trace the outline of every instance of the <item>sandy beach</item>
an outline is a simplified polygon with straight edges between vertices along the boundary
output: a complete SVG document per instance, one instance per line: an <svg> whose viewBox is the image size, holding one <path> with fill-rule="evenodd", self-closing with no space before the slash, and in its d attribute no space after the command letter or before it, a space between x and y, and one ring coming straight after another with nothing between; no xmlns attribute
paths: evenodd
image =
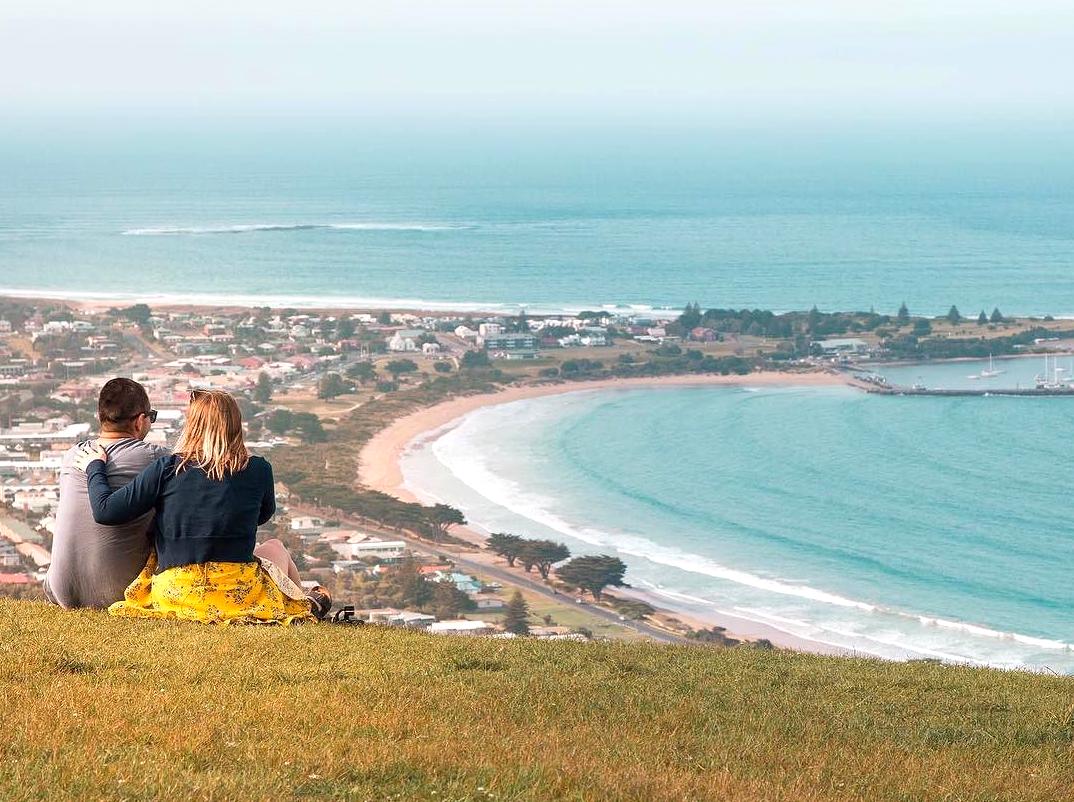
<svg viewBox="0 0 1074 802"><path fill-rule="evenodd" d="M360 453L359 480L366 486L408 501L421 501L405 485L400 466L401 457L415 441L426 441L439 430L446 431L451 423L480 408L526 399L567 393L617 389L699 386L854 386L845 375L826 372L791 373L758 372L746 375L695 375L553 383L508 388L498 392L456 398L399 418L372 438ZM802 639L767 625L729 614L712 612L702 615L671 608L665 600L635 589L619 593L641 599L695 628L721 626L733 637L750 640L766 638L781 647L826 654L849 654L846 650ZM480 546L485 540L484 534L471 527L454 527L451 534Z"/></svg>
<svg viewBox="0 0 1074 802"><path fill-rule="evenodd" d="M399 418L372 438L360 453L359 481L366 486L408 501L418 501L405 486L399 464L400 457L413 441L479 408L532 398L576 392L616 389L695 386L739 386L776 385L799 386L828 385L852 385L848 377L836 373L818 372L787 373L775 372L757 372L746 375L692 375L549 383L507 388L499 392L456 398Z"/></svg>

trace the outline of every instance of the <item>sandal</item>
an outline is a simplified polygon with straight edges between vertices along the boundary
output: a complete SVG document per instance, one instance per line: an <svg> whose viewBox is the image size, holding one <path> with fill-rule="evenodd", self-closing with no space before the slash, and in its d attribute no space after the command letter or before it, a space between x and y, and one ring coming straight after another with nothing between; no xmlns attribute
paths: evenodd
<svg viewBox="0 0 1074 802"><path fill-rule="evenodd" d="M306 593L306 598L311 602L311 611L317 620L325 620L328 616L331 610L332 604L332 599L328 591L322 586L318 585Z"/></svg>

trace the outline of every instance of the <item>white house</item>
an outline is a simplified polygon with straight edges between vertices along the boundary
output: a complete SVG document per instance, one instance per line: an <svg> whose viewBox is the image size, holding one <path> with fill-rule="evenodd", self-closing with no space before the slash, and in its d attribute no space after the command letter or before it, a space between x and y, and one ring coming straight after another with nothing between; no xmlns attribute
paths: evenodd
<svg viewBox="0 0 1074 802"><path fill-rule="evenodd" d="M454 333L456 336L466 340L474 340L478 336L478 332L464 325L461 325L455 328Z"/></svg>
<svg viewBox="0 0 1074 802"><path fill-rule="evenodd" d="M486 635L495 631L493 625L485 621L460 619L441 621L430 624L429 631L434 633L441 634Z"/></svg>
<svg viewBox="0 0 1074 802"><path fill-rule="evenodd" d="M402 611L394 615L391 615L386 618L386 622L392 625L413 628L427 628L437 621L435 616L411 611Z"/></svg>
<svg viewBox="0 0 1074 802"><path fill-rule="evenodd" d="M297 532L314 533L318 533L323 530L325 523L323 519L312 516L297 516L291 519L291 530Z"/></svg>
<svg viewBox="0 0 1074 802"><path fill-rule="evenodd" d="M856 338L832 338L821 340L814 343L826 354L857 353L862 353L868 351L868 343L862 339Z"/></svg>
<svg viewBox="0 0 1074 802"><path fill-rule="evenodd" d="M331 548L344 559L355 560L371 557L387 562L401 561L407 548L405 542L399 541L388 541L374 540L363 537L359 539L355 539L331 544Z"/></svg>
<svg viewBox="0 0 1074 802"><path fill-rule="evenodd" d="M415 352L419 350L418 341L423 332L419 330L399 330L390 338L387 345L389 350L395 352Z"/></svg>

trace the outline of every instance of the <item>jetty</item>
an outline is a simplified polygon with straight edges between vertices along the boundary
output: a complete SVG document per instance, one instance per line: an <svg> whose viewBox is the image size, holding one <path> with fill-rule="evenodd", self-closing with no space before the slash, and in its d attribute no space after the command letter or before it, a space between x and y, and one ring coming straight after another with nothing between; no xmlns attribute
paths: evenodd
<svg viewBox="0 0 1074 802"><path fill-rule="evenodd" d="M948 397L971 396L1025 396L1040 397L1063 396L1074 397L1074 387L1063 386L1059 387L1009 388L980 389L972 388L953 389L918 387L906 387L894 385L867 385L862 388L869 393L885 395L916 396L943 396Z"/></svg>
<svg viewBox="0 0 1074 802"><path fill-rule="evenodd" d="M859 368L849 368L844 371L849 384L872 394L908 396L977 397L995 396L1036 397L1068 396L1074 398L1074 382L1059 381L1058 371L1052 379L1042 376L1037 376L1037 382L1034 387L992 388L936 388L918 384L908 386L892 384L881 374L865 371Z"/></svg>

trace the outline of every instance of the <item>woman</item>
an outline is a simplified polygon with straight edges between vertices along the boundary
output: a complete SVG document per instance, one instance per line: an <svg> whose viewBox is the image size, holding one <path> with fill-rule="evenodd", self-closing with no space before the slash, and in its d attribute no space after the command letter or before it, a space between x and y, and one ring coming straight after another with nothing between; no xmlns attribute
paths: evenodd
<svg viewBox="0 0 1074 802"><path fill-rule="evenodd" d="M106 452L100 447L82 457L94 519L100 524L122 524L155 508L155 554L125 592L125 599L109 607L111 615L192 620L210 623L290 623L315 617L324 618L332 604L327 592L318 587L307 597L300 588L299 572L283 544L277 539L255 546L256 527L268 521L276 511L272 468L265 459L250 455L244 444L240 409L226 391L192 391L186 424L173 453L150 464L131 483L113 492L105 475Z"/></svg>

